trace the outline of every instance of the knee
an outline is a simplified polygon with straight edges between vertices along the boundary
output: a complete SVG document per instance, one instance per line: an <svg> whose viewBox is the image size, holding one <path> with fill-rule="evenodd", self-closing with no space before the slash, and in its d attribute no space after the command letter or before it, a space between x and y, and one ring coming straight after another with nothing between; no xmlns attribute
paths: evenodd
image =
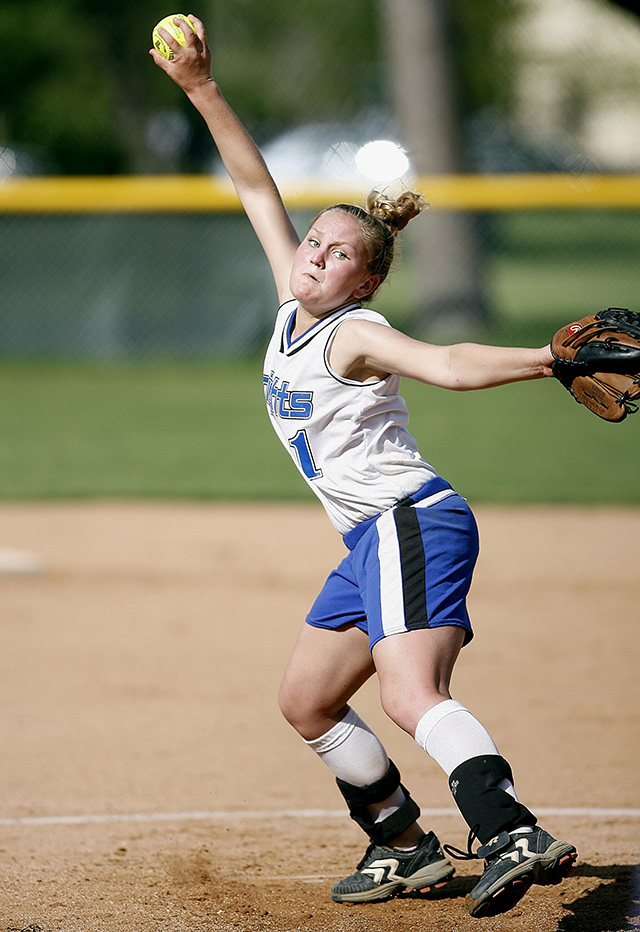
<svg viewBox="0 0 640 932"><path fill-rule="evenodd" d="M410 715L410 704L402 697L389 690L381 690L381 704L384 712L393 722L405 731L409 731L408 722Z"/></svg>
<svg viewBox="0 0 640 932"><path fill-rule="evenodd" d="M278 703L281 713L287 722L305 739L314 730L314 723L319 711L316 703L311 695L305 691L299 690L285 679L280 685L278 693Z"/></svg>
<svg viewBox="0 0 640 932"><path fill-rule="evenodd" d="M278 705L281 713L287 722L297 730L300 722L303 702L302 697L299 697L296 690L292 689L284 679L279 688L278 695Z"/></svg>
<svg viewBox="0 0 640 932"><path fill-rule="evenodd" d="M407 689L407 684L394 685L381 687L380 693L381 705L386 715L403 730L413 737L420 718L432 707L450 697L448 691L444 694L434 687L430 688L423 686L418 690Z"/></svg>
<svg viewBox="0 0 640 932"><path fill-rule="evenodd" d="M341 701L335 708L322 695L318 696L309 687L299 689L285 678L281 684L278 693L278 703L281 713L285 719L305 741L313 740L326 733L341 716L346 713L347 708Z"/></svg>

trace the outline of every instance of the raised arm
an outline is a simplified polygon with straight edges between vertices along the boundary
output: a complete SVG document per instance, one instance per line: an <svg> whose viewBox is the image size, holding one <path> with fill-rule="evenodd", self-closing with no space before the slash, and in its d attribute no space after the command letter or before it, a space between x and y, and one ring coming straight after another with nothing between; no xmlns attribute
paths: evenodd
<svg viewBox="0 0 640 932"><path fill-rule="evenodd" d="M552 375L551 367L552 355L548 346L539 349L495 346L471 343L463 343L443 346L421 342L387 326L369 321L357 320L345 322L338 330L330 350L330 364L339 375L361 381L374 378L381 378L391 373L447 389L460 391L485 388L513 382L537 379Z"/></svg>
<svg viewBox="0 0 640 932"><path fill-rule="evenodd" d="M156 64L178 84L205 120L246 213L261 243L271 267L279 298L283 301L288 295L289 274L299 239L288 215L279 192L256 145L222 94L211 73L211 55L203 22L189 13L189 19L195 24L197 35L185 24L186 46L181 46L164 29L161 33L174 52L174 60L168 61L153 48L150 53Z"/></svg>

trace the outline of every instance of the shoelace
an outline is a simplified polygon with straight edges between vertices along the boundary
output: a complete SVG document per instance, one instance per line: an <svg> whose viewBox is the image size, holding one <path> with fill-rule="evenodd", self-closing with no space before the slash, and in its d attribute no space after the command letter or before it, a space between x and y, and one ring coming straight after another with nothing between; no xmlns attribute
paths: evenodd
<svg viewBox="0 0 640 932"><path fill-rule="evenodd" d="M443 845L443 849L446 854L458 860L475 860L479 859L477 854L471 850L473 843L477 838L478 836L479 824L470 829L467 840L467 851L462 850L450 845Z"/></svg>
<svg viewBox="0 0 640 932"><path fill-rule="evenodd" d="M364 855L361 860L357 866L356 870L360 870L364 866L372 851L375 846L372 842L367 848Z"/></svg>

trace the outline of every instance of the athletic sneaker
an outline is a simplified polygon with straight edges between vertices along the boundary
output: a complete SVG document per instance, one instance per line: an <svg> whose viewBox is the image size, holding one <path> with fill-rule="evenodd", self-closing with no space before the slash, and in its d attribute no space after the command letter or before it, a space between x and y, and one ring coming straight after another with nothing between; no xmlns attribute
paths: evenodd
<svg viewBox="0 0 640 932"><path fill-rule="evenodd" d="M479 881L467 896L466 900L468 911L476 918L492 917L511 909L526 893L532 884L546 885L559 883L570 874L577 856L576 848L567 842L557 840L537 826L530 831L511 833L503 832L486 845L480 847L473 857L485 860L485 869Z"/></svg>
<svg viewBox="0 0 640 932"><path fill-rule="evenodd" d="M370 845L354 874L334 884L331 891L331 898L337 902L364 903L385 899L405 888L426 892L446 882L454 873L454 867L444 855L436 836L431 832L424 836L416 849L406 852L379 845Z"/></svg>

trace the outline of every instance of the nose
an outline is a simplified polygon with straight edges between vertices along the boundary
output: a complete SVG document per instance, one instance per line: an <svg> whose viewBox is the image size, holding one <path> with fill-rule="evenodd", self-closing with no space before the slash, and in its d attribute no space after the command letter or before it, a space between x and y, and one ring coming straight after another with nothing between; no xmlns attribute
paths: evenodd
<svg viewBox="0 0 640 932"><path fill-rule="evenodd" d="M315 250L310 256L310 260L313 265L320 268L324 267L325 262L323 254L319 250Z"/></svg>

